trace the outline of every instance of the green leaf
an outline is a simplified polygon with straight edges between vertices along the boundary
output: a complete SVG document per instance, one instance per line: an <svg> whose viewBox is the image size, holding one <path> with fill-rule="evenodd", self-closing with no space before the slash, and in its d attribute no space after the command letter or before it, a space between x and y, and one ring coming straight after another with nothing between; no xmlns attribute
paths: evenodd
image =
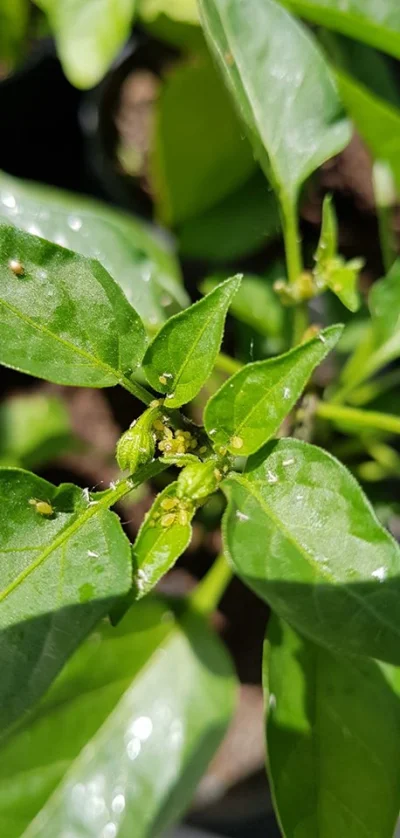
<svg viewBox="0 0 400 838"><path fill-rule="evenodd" d="M140 17L146 21L155 19L161 15L165 15L177 22L194 25L200 25L196 0L140 0L139 7Z"/></svg>
<svg viewBox="0 0 400 838"><path fill-rule="evenodd" d="M231 313L242 322L248 325L260 334L266 337L279 337L283 332L285 312L272 286L272 276L262 277L246 274L243 278L240 286L232 301L230 308ZM217 285L221 278L208 277L201 285L201 290L205 293L211 292ZM271 274L276 274L275 279L282 275L279 265L276 271L271 270Z"/></svg>
<svg viewBox="0 0 400 838"><path fill-rule="evenodd" d="M345 367L342 374L342 379L346 388L352 388L361 383L381 368L400 357L400 321L399 317L400 303L400 260L396 260L387 276L375 283L370 293L369 299L372 321L362 341Z"/></svg>
<svg viewBox="0 0 400 838"><path fill-rule="evenodd" d="M0 664L2 676L0 683L0 743L6 738L17 723L37 702L47 690L67 660L101 617L105 617L110 609L110 598L62 608L1 630L0 635Z"/></svg>
<svg viewBox="0 0 400 838"><path fill-rule="evenodd" d="M266 696L268 765L276 808L285 838L315 838L367 836L375 838L393 838L400 805L400 771L398 757L400 745L400 669L373 661L334 655L301 637L283 621L271 618L264 649L263 676Z"/></svg>
<svg viewBox="0 0 400 838"><path fill-rule="evenodd" d="M363 41L378 49L400 58L400 9L396 0L382 0L378 3L374 0L319 0L280 0L281 3L295 13L313 22L338 31L356 40Z"/></svg>
<svg viewBox="0 0 400 838"><path fill-rule="evenodd" d="M342 326L332 326L324 331L318 336L283 355L249 364L227 380L205 406L204 422L206 430L215 445L226 447L231 453L246 456L254 452L276 433L285 417L299 398L315 367L322 361L335 345L342 331Z"/></svg>
<svg viewBox="0 0 400 838"><path fill-rule="evenodd" d="M197 217L185 221L178 229L180 252L183 256L219 263L224 263L245 257L257 251L279 236L281 227L275 195L267 186L263 174L258 170L245 184L213 207Z"/></svg>
<svg viewBox="0 0 400 838"><path fill-rule="evenodd" d="M358 484L342 464L321 449L293 439L271 443L249 460L243 475L230 475L223 485L230 500L223 525L225 548L239 576L284 619L312 640L340 653L367 655L396 664L400 663L400 549L389 533L382 528Z"/></svg>
<svg viewBox="0 0 400 838"><path fill-rule="evenodd" d="M196 0L139 0L138 16L142 24L151 35L186 52L199 53L204 53L206 49L200 23Z"/></svg>
<svg viewBox="0 0 400 838"><path fill-rule="evenodd" d="M103 623L73 657L37 710L5 745L1 753L0 833L9 838L54 838L68 833L93 838L112 834L117 837L156 838L171 824L177 821L192 799L197 784L221 740L231 718L236 697L235 680L229 659L219 640L198 616L186 613L179 621L167 606L153 599L136 604L116 628Z"/></svg>
<svg viewBox="0 0 400 838"><path fill-rule="evenodd" d="M1 469L0 474L0 552L2 556L0 579L0 663L2 675L0 686L0 739L4 738L13 724L43 694L66 660L100 617L107 613L116 596L125 595L131 584L131 565L130 546L116 517L106 510L105 503L90 504L87 492L66 484L58 488L30 473L15 469ZM41 514L36 502L42 502L54 512L50 515Z"/></svg>
<svg viewBox="0 0 400 838"><path fill-rule="evenodd" d="M322 272L327 262L329 262L337 256L338 242L338 228L336 214L332 202L332 195L326 195L323 202L322 213L322 223L320 237L315 257L316 263L316 268L317 272Z"/></svg>
<svg viewBox="0 0 400 838"><path fill-rule="evenodd" d="M29 7L28 0L1 0L0 7L0 56L3 66L3 74L5 69L12 69L22 56L24 42L27 37L29 14Z"/></svg>
<svg viewBox="0 0 400 838"><path fill-rule="evenodd" d="M17 469L0 469L0 551L3 555L0 571L0 629L5 628L36 617L56 611L60 608L93 600L109 599L121 595L129 589L131 582L130 546L117 517L108 510L108 496L97 502L90 502L88 493L68 483L58 487L28 472Z"/></svg>
<svg viewBox="0 0 400 838"><path fill-rule="evenodd" d="M129 35L136 7L136 0L113 0L112 4L107 0L35 0L38 6L46 13L55 36L61 62L65 73L70 82L78 88L89 88L101 81Z"/></svg>
<svg viewBox="0 0 400 838"><path fill-rule="evenodd" d="M337 253L338 245L338 232L336 215L332 203L332 196L327 195L323 203L322 226L317 251L315 255L315 275L316 285L322 289L327 286L341 301L349 310L354 312L359 308L360 302L357 288L359 273L365 261L361 259L354 259L347 262Z"/></svg>
<svg viewBox="0 0 400 838"><path fill-rule="evenodd" d="M16 396L5 400L0 406L0 465L15 465L31 468L38 466L69 449L74 445L70 420L66 406L59 397L43 394Z"/></svg>
<svg viewBox="0 0 400 838"><path fill-rule="evenodd" d="M177 489L178 483L174 482L168 485L157 497L141 526L132 549L134 572L134 588L137 600L145 596L172 567L185 550L190 542L192 531L190 523L195 510L195 506L177 497Z"/></svg>
<svg viewBox="0 0 400 838"><path fill-rule="evenodd" d="M155 133L150 161L150 179L158 213L164 222L170 225L179 224L212 207L244 183L256 167L250 145L243 137L243 131L223 82L209 59L205 56L195 62L176 66L165 78L157 106ZM209 139L210 125L213 131L213 142Z"/></svg>
<svg viewBox="0 0 400 838"><path fill-rule="evenodd" d="M211 374L221 343L226 315L231 301L240 284L242 278L238 275L223 283L203 299L193 305L185 311L174 316L163 326L146 351L143 366L147 378L151 386L158 391L166 394L166 405L170 408L179 406L192 400Z"/></svg>
<svg viewBox="0 0 400 838"><path fill-rule="evenodd" d="M0 172L0 218L27 231L100 262L122 289L128 300L149 327L158 327L170 316L188 304L188 298L182 286L178 263L162 239L156 236L151 228L138 219L99 202L62 191L18 180Z"/></svg>
<svg viewBox="0 0 400 838"><path fill-rule="evenodd" d="M139 316L129 304L120 289L100 264L37 237L8 226L0 225L0 361L7 366L62 384L97 387L113 386L120 382L129 389L132 370L140 363L146 344L144 328Z"/></svg>
<svg viewBox="0 0 400 838"><path fill-rule="evenodd" d="M340 94L346 108L358 131L375 159L383 160L390 165L398 188L400 189L400 110L393 105L383 100L362 84L344 72L338 71L336 75Z"/></svg>
<svg viewBox="0 0 400 838"><path fill-rule="evenodd" d="M292 211L301 185L317 167L344 148L350 137L349 125L343 117L334 82L323 58L310 33L274 0L240 0L199 0L205 33L222 69L223 73L245 121L258 157L270 180L277 190L284 209Z"/></svg>

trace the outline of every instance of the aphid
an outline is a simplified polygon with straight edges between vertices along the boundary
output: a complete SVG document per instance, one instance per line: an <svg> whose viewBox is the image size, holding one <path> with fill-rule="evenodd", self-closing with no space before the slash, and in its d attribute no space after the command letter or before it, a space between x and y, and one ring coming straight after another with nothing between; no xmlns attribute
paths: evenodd
<svg viewBox="0 0 400 838"><path fill-rule="evenodd" d="M24 274L24 268L21 262L17 259L10 259L8 263L8 265L11 271L17 276L23 276Z"/></svg>
<svg viewBox="0 0 400 838"><path fill-rule="evenodd" d="M166 386L168 382L166 377L164 376L166 375L162 375L160 376L159 377L159 381L162 385Z"/></svg>
<svg viewBox="0 0 400 838"><path fill-rule="evenodd" d="M176 517L174 513L167 513L161 517L160 522L162 527L167 528L171 526L175 521Z"/></svg>
<svg viewBox="0 0 400 838"><path fill-rule="evenodd" d="M34 498L30 498L28 502L31 505L35 507L37 513L43 516L48 517L54 514L54 509L50 503L42 500L38 500Z"/></svg>
<svg viewBox="0 0 400 838"><path fill-rule="evenodd" d="M172 497L167 497L162 500L160 505L162 509L166 511L170 511L174 509L178 504L178 498Z"/></svg>
<svg viewBox="0 0 400 838"><path fill-rule="evenodd" d="M243 440L241 437L237 436L233 436L230 441L231 447L235 448L236 449L241 449L243 446Z"/></svg>

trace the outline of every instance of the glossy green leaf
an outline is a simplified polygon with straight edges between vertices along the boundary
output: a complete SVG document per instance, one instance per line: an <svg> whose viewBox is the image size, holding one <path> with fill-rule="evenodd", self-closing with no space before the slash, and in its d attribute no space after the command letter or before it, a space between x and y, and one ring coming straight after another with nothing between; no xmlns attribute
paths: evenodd
<svg viewBox="0 0 400 838"><path fill-rule="evenodd" d="M389 164L393 172L398 189L400 189L400 109L382 99L362 84L343 71L338 71L336 75L340 94L346 108L358 131L375 159L383 160Z"/></svg>
<svg viewBox="0 0 400 838"><path fill-rule="evenodd" d="M134 581L134 588L137 600L146 595L173 566L179 557L185 550L190 542L192 530L190 523L195 510L195 506L177 497L177 481L168 485L157 497L141 526L132 549Z"/></svg>
<svg viewBox="0 0 400 838"><path fill-rule="evenodd" d="M280 235L281 225L275 195L266 184L264 175L258 170L246 183L219 203L199 216L184 222L178 229L180 252L183 256L219 263L224 263L245 257L257 251Z"/></svg>
<svg viewBox="0 0 400 838"><path fill-rule="evenodd" d="M143 366L147 379L152 387L166 395L166 407L177 407L191 400L199 391L210 375L220 348L226 315L231 301L240 284L241 278L239 275L224 282L204 298L186 310L174 316L163 326L146 351Z"/></svg>
<svg viewBox="0 0 400 838"><path fill-rule="evenodd" d="M3 66L3 70L13 68L21 57L24 42L27 37L29 14L29 7L28 0L1 0L0 7L0 59Z"/></svg>
<svg viewBox="0 0 400 838"><path fill-rule="evenodd" d="M56 396L41 393L31 395L15 396L4 401L0 406L0 464L22 466L26 468L33 468L63 453L74 445L70 420L66 406L62 400Z"/></svg>
<svg viewBox="0 0 400 838"><path fill-rule="evenodd" d="M398 756L400 744L400 670L396 667L354 657L336 656L304 639L284 622L271 618L264 650L263 673L267 709L267 734L268 766L276 808L285 838L362 838L393 838L400 805L400 770Z"/></svg>
<svg viewBox="0 0 400 838"><path fill-rule="evenodd" d="M360 304L358 292L358 279L359 273L365 262L361 259L354 259L347 262L337 253L338 245L338 232L336 215L332 202L331 195L326 195L323 204L322 225L320 237L315 257L315 268L314 273L317 286L322 288L327 287L333 292L350 311L356 311Z"/></svg>
<svg viewBox="0 0 400 838"><path fill-rule="evenodd" d="M283 355L249 364L227 380L206 405L204 420L206 430L215 445L226 447L231 453L246 456L254 452L276 433L285 417L299 398L314 369L334 347L342 331L342 326L332 326L324 331L318 336Z"/></svg>
<svg viewBox="0 0 400 838"><path fill-rule="evenodd" d="M400 58L400 8L396 0L340 0L285 0L279 1L295 13L313 22L338 31L352 38L365 42L378 49Z"/></svg>
<svg viewBox="0 0 400 838"><path fill-rule="evenodd" d="M0 218L27 231L100 262L122 289L128 300L149 327L153 328L161 325L167 317L188 305L188 298L182 286L179 267L168 245L140 220L99 202L51 188L18 180L0 172Z"/></svg>
<svg viewBox="0 0 400 838"><path fill-rule="evenodd" d="M65 73L70 82L78 88L90 88L100 82L128 38L137 4L136 0L100 0L34 0L46 14L55 37L61 62Z"/></svg>
<svg viewBox="0 0 400 838"><path fill-rule="evenodd" d="M0 572L0 629L5 628L67 606L94 600L108 599L122 594L129 589L131 582L130 546L117 517L108 511L107 498L98 502L90 502L88 494L69 483L58 487L28 472L17 469L1 469L0 474L0 551L3 555Z"/></svg>
<svg viewBox="0 0 400 838"><path fill-rule="evenodd" d="M256 167L250 145L243 137L243 131L223 82L209 58L205 56L195 62L176 66L165 78L157 106L155 133L150 164L150 179L158 213L164 222L171 225L181 223L197 215L213 206L244 183ZM211 128L213 132L213 141L209 142Z"/></svg>
<svg viewBox="0 0 400 838"><path fill-rule="evenodd" d="M352 388L361 383L382 367L400 357L400 324L398 315L400 304L400 260L396 260L386 277L375 283L370 293L369 302L372 320L369 328L360 344L344 369L342 375L342 381L346 387Z"/></svg>
<svg viewBox="0 0 400 838"><path fill-rule="evenodd" d="M338 228L335 210L332 204L332 195L326 195L323 202L322 213L322 223L320 237L315 257L317 271L323 271L325 264L337 256L338 242Z"/></svg>
<svg viewBox="0 0 400 838"><path fill-rule="evenodd" d="M357 311L360 305L360 299L358 291L358 284L360 271L364 264L364 260L361 258L352 259L347 262L340 256L333 260L326 273L326 284L348 309L353 312Z"/></svg>
<svg viewBox="0 0 400 838"><path fill-rule="evenodd" d="M124 595L131 586L131 564L130 547L117 518L100 503L90 505L87 492L66 484L58 488L28 472L16 469L1 469L0 474L0 552L2 556L0 579L0 664L2 675L0 686L0 739L4 738L13 724L43 694L66 660L100 617L107 613L116 596ZM41 514L40 502L54 512L50 515Z"/></svg>
<svg viewBox="0 0 400 838"><path fill-rule="evenodd" d="M343 117L334 82L323 58L310 33L274 0L209 0L199 0L205 33L222 69L223 73L245 121L257 154L267 174L278 191L283 208L292 210L301 185L316 168L343 148L350 139L349 125Z"/></svg>
<svg viewBox="0 0 400 838"><path fill-rule="evenodd" d="M396 106L400 105L400 92L397 84L395 66L390 57L366 44L343 36L336 32L320 28L318 32L318 38L337 68L352 76L377 96Z"/></svg>
<svg viewBox="0 0 400 838"><path fill-rule="evenodd" d="M201 618L187 613L178 621L168 607L154 599L135 604L116 629L103 623L76 653L36 712L3 747L1 753L0 832L8 838L54 838L68 833L71 838L98 838L112 835L116 838L157 838L189 805L198 782L226 731L235 703L235 679L225 650Z"/></svg>
<svg viewBox="0 0 400 838"><path fill-rule="evenodd" d="M1 225L0 230L0 361L7 366L62 384L98 387L112 386L120 383L129 388L131 371L140 363L147 342L142 322L117 285L99 263L12 227Z"/></svg>
<svg viewBox="0 0 400 838"><path fill-rule="evenodd" d="M389 533L382 528L360 487L344 466L323 450L293 439L273 442L249 459L243 475L230 475L223 485L230 500L223 525L225 548L238 574L259 596L269 602L274 611L311 639L338 652L367 655L398 664L400 660L400 549Z"/></svg>
<svg viewBox="0 0 400 838"><path fill-rule="evenodd" d="M230 308L231 313L242 322L248 325L260 334L267 337L279 337L283 329L285 312L272 286L271 276L263 277L247 274L243 278L240 286L232 301ZM201 288L204 293L210 293L217 285L219 280L209 276L202 284ZM272 271L278 279L278 271L281 275L279 265L276 272Z"/></svg>

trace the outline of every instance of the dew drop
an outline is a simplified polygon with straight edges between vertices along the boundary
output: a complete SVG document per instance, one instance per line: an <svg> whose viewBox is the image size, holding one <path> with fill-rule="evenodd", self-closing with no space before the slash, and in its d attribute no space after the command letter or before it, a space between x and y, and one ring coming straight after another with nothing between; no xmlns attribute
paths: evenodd
<svg viewBox="0 0 400 838"><path fill-rule="evenodd" d="M124 794L120 793L113 798L111 806L112 810L115 814L120 814L124 811L125 807L125 798Z"/></svg>
<svg viewBox="0 0 400 838"><path fill-rule="evenodd" d="M141 716L136 719L133 723L131 729L130 727L130 732L142 742L146 741L150 736L152 732L153 728L153 724L151 719L147 716Z"/></svg>
<svg viewBox="0 0 400 838"><path fill-rule="evenodd" d="M27 228L27 232L28 232L32 235L39 236L39 237L43 235L41 229L35 224L29 224Z"/></svg>
<svg viewBox="0 0 400 838"><path fill-rule="evenodd" d="M69 216L68 217L68 226L69 226L71 230L76 231L76 232L80 230L82 226L82 221L79 217L71 215Z"/></svg>
<svg viewBox="0 0 400 838"><path fill-rule="evenodd" d="M372 577L377 579L381 582L383 582L386 577L387 573L387 569L383 566L381 566L371 573Z"/></svg>
<svg viewBox="0 0 400 838"><path fill-rule="evenodd" d="M139 756L141 749L141 742L139 738L135 737L128 742L126 749L127 755L130 760L133 761Z"/></svg>
<svg viewBox="0 0 400 838"><path fill-rule="evenodd" d="M57 234L54 239L55 243L62 247L68 248L68 244L67 240L63 234Z"/></svg>
<svg viewBox="0 0 400 838"><path fill-rule="evenodd" d="M3 205L10 209L15 209L16 207L16 200L14 196L12 194L8 193L3 193L1 197L1 201Z"/></svg>

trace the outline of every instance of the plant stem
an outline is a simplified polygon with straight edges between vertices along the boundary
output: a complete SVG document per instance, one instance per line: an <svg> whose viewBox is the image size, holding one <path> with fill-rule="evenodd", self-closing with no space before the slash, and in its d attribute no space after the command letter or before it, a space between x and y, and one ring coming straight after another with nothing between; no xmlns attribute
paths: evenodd
<svg viewBox="0 0 400 838"><path fill-rule="evenodd" d="M297 208L291 201L286 200L282 202L283 225L282 223L288 278L290 284L295 284L303 270L301 247L301 240L298 222ZM293 347L302 341L301 339L308 325L307 305L304 303L300 303L293 309L292 340Z"/></svg>
<svg viewBox="0 0 400 838"><path fill-rule="evenodd" d="M197 586L190 598L191 604L196 610L204 615L209 615L216 609L225 590L232 578L233 573L224 555L220 554L216 559L207 574Z"/></svg>
<svg viewBox="0 0 400 838"><path fill-rule="evenodd" d="M243 367L243 364L239 361L223 353L219 353L217 360L215 365L218 370L225 372L231 375L235 373Z"/></svg>
<svg viewBox="0 0 400 838"><path fill-rule="evenodd" d="M400 369L393 369L377 378L363 384L362 384L353 391L350 400L353 405L361 406L373 400L379 396L397 387L400 383Z"/></svg>
<svg viewBox="0 0 400 838"><path fill-rule="evenodd" d="M400 420L397 416L371 411L366 411L359 409L322 401L317 404L316 414L322 418L326 419L333 422L345 423L349 425L353 425L356 429L377 430L392 434L400 434Z"/></svg>
<svg viewBox="0 0 400 838"><path fill-rule="evenodd" d="M283 232L287 269L289 283L294 284L303 270L301 250L301 241L298 224L298 220L296 208L291 201L286 200L282 202L283 224Z"/></svg>
<svg viewBox="0 0 400 838"><path fill-rule="evenodd" d="M141 401L147 406L157 397L152 394L145 388L137 382L125 376L123 376L120 383L126 389L133 395Z"/></svg>

